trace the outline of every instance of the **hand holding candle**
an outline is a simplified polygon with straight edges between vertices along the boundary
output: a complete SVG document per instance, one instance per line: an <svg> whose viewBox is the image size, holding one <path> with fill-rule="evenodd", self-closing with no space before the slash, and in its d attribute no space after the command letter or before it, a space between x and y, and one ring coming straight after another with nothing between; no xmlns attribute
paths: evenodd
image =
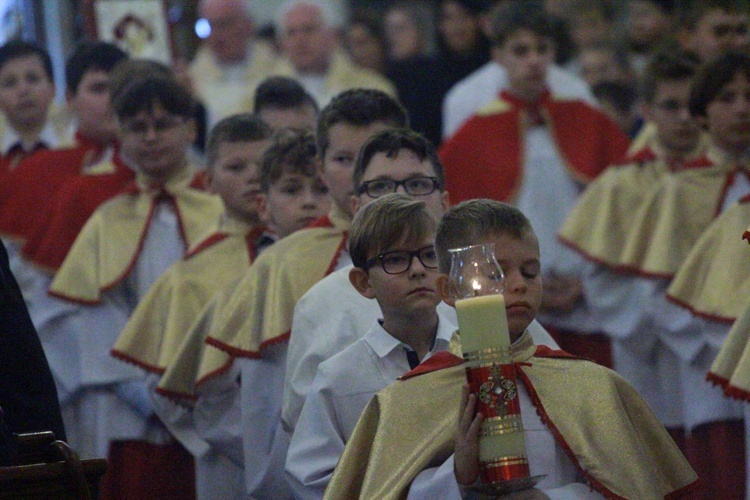
<svg viewBox="0 0 750 500"><path fill-rule="evenodd" d="M482 482L486 484L528 478L529 470L517 393L515 371L510 354L510 341L503 295L504 276L494 256L494 244L483 244L451 251L452 262L450 276L450 282L454 296L457 300L455 304L468 382L477 399L477 410L485 416L480 433L479 456Z"/></svg>

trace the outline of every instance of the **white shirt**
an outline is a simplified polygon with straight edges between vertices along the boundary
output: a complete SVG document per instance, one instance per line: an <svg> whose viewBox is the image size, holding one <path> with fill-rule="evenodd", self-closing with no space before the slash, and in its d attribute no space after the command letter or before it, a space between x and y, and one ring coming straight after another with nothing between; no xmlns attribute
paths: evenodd
<svg viewBox="0 0 750 500"><path fill-rule="evenodd" d="M138 301L153 282L184 250L175 213L170 204L161 204L153 218L133 271L123 282L103 293L101 304L86 306L44 295L34 301L34 319L59 392L69 442L85 458L107 456L109 440L145 440L157 444L167 442L170 438L164 427L153 416L144 373L132 365L115 359L109 353Z"/></svg>
<svg viewBox="0 0 750 500"><path fill-rule="evenodd" d="M497 98L499 93L507 87L508 83L507 70L494 61L490 61L454 85L447 94L443 102L443 138L447 138L453 135L463 123L477 111ZM599 106L588 85L576 75L553 65L548 68L547 83L553 94L561 96L580 99L594 106Z"/></svg>
<svg viewBox="0 0 750 500"><path fill-rule="evenodd" d="M402 375L411 370L405 350L407 346L389 334L377 320L364 337L321 364L301 413L299 421L290 443L286 464L289 482L297 498L321 498L330 479L337 462L365 407L375 393L394 382ZM447 349L455 326L438 314L438 327L433 347L422 361L434 354Z"/></svg>
<svg viewBox="0 0 750 500"><path fill-rule="evenodd" d="M283 397L282 420L285 430L290 433L294 430L309 390L320 364L364 336L382 313L376 301L368 299L359 294L351 284L348 277L352 265L330 274L305 293L295 306L291 335L288 347ZM528 329L537 345L546 345L554 349L559 349L558 345L537 321L533 321ZM452 324L457 325L455 309L442 302L438 306L438 313Z"/></svg>
<svg viewBox="0 0 750 500"><path fill-rule="evenodd" d="M20 143L25 152L30 152L34 150L36 146L41 145L50 149L54 149L60 145L61 139L58 135L51 121L48 120L40 132L35 143L29 144L23 143L20 136L16 130L8 126L6 132L0 140L0 153L6 156L11 148Z"/></svg>

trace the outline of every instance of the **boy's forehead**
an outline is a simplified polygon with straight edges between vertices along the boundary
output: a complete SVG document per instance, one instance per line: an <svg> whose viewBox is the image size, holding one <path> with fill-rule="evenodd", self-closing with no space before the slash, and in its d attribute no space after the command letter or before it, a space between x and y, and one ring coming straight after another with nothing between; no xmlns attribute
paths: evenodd
<svg viewBox="0 0 750 500"><path fill-rule="evenodd" d="M521 232L521 238L507 231L499 232L487 238L484 242L489 243L494 243L494 252L497 260L503 260L518 259L523 261L533 259L539 259L540 255L538 241L534 232L530 229L526 229Z"/></svg>
<svg viewBox="0 0 750 500"><path fill-rule="evenodd" d="M253 160L259 159L270 145L271 141L268 139L264 139L260 140L236 141L225 141L220 143L218 149L218 158L220 162L225 157L245 156Z"/></svg>
<svg viewBox="0 0 750 500"><path fill-rule="evenodd" d="M386 245L386 248L381 249L376 253L381 253L389 251L400 250L406 250L411 251L420 249L434 244L435 240L435 231L428 231L424 237L418 238L415 236L413 231L410 231L408 227L406 227L396 241Z"/></svg>
<svg viewBox="0 0 750 500"><path fill-rule="evenodd" d="M363 174L362 180L365 181L380 178L391 178L396 180L400 180L419 174L430 176L435 176L435 169L433 164L426 158L422 160L412 151L408 149L401 149L395 154L391 156L384 152L376 153L369 162Z"/></svg>
<svg viewBox="0 0 750 500"><path fill-rule="evenodd" d="M691 79L687 78L685 79L665 79L660 81L655 84L654 101L657 101L661 99L673 97L683 97L690 93Z"/></svg>
<svg viewBox="0 0 750 500"><path fill-rule="evenodd" d="M125 117L125 121L132 120L143 120L165 118L176 117L180 117L180 116L167 110L159 100L155 99L149 104L144 103L140 110L130 117Z"/></svg>
<svg viewBox="0 0 750 500"><path fill-rule="evenodd" d="M47 76L42 59L38 54L26 54L6 61L0 69L0 75L4 73L13 72L33 70L38 70L43 76Z"/></svg>
<svg viewBox="0 0 750 500"><path fill-rule="evenodd" d="M355 125L345 122L339 122L331 126L328 133L329 139L329 150L353 150L354 154L358 153L362 145L374 134L391 127L390 125L381 121L376 121L366 125Z"/></svg>
<svg viewBox="0 0 750 500"><path fill-rule="evenodd" d="M506 47L510 45L529 44L552 44L554 40L549 36L539 34L532 30L527 28L518 28L506 37L502 47Z"/></svg>

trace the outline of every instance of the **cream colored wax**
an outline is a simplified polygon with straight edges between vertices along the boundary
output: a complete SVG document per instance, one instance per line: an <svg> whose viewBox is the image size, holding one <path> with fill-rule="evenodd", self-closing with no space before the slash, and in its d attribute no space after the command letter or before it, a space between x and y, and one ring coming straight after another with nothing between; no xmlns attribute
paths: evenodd
<svg viewBox="0 0 750 500"><path fill-rule="evenodd" d="M494 294L457 300L455 306L463 352L468 353L487 348L500 348L507 349L510 345L510 341L503 295L499 294Z"/></svg>

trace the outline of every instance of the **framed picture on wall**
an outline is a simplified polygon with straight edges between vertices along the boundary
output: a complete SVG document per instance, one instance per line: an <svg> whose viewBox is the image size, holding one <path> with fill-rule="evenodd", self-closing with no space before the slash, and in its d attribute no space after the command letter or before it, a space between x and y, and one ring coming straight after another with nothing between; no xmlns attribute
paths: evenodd
<svg viewBox="0 0 750 500"><path fill-rule="evenodd" d="M99 40L111 42L116 44L135 58L145 58L154 59L170 65L172 58L172 54L170 36L165 4L163 0L96 0L94 8L97 37Z"/></svg>

